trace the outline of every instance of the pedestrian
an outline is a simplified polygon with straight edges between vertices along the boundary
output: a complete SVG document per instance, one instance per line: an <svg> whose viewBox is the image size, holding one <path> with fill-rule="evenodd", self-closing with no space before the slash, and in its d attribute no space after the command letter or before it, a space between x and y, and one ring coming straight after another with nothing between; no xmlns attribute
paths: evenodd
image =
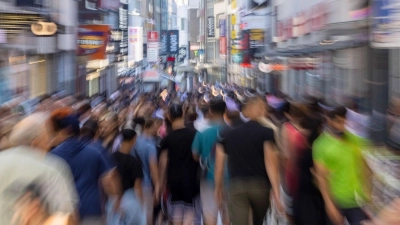
<svg viewBox="0 0 400 225"><path fill-rule="evenodd" d="M196 161L200 161L204 174L202 177L200 191L203 210L203 219L205 225L217 225L218 216L219 212L223 218L224 224L229 224L228 208L226 204L218 205L214 198L215 190L214 177L215 153L218 136L218 132L224 124L224 114L226 106L225 102L222 100L211 100L209 103L209 121L210 127L201 132L197 130L192 146L193 155Z"/></svg>
<svg viewBox="0 0 400 225"><path fill-rule="evenodd" d="M143 180L144 205L147 218L147 224L153 224L153 212L154 202L157 201L160 195L159 173L158 162L157 148L156 137L159 126L157 126L156 120L152 119L145 119L144 129L142 134L138 136L135 147L132 149L131 154L139 158L142 164L143 174L144 175Z"/></svg>
<svg viewBox="0 0 400 225"><path fill-rule="evenodd" d="M132 147L133 147L136 141L136 132L132 129L124 129L121 131L122 137L122 142L119 150L112 155L116 163L119 176L120 183L119 187L121 188L123 195L120 201L119 198L118 193L112 193L108 192L111 196L107 205L107 225L123 225L127 224L144 225L146 224L146 216L144 215L143 204L143 198L142 185L143 173L140 160L130 155ZM118 206L118 210L114 209Z"/></svg>
<svg viewBox="0 0 400 225"><path fill-rule="evenodd" d="M59 213L76 218L78 216L74 213L77 208L79 199L77 195L70 168L64 161L57 157L52 155L47 155L48 148L48 144L50 140L52 128L48 122L48 115L44 113L34 113L21 121L13 128L10 134L9 140L13 147L4 151L0 152L0 224L12 224L13 215L17 224L21 222L19 216L15 216L15 213L29 213L25 211L15 211L14 208L26 189L32 184L39 185L42 189L41 197L46 203L47 212L52 215ZM31 212L30 216L35 216Z"/></svg>
<svg viewBox="0 0 400 225"><path fill-rule="evenodd" d="M368 176L368 169L361 153L362 150L360 144L359 139L345 130L346 116L346 109L343 107L339 107L327 112L327 123L324 131L313 144L313 157L318 184L319 188L324 199L326 211L334 224L341 224L345 218L350 224L359 225L369 218L360 205L360 200L368 200L368 182L365 180Z"/></svg>
<svg viewBox="0 0 400 225"><path fill-rule="evenodd" d="M64 115L59 112L64 110L68 111L68 109L60 109L60 110L53 112L51 119L56 138L60 143L51 152L52 154L60 157L66 161L71 168L80 202L79 209L79 216L82 225L100 224L105 224L105 218L101 206L102 206L99 182L104 186L107 185L115 185L115 179L113 170L101 153L101 152L93 148L85 142L79 140L79 120L73 115Z"/></svg>
<svg viewBox="0 0 400 225"><path fill-rule="evenodd" d="M172 129L162 141L161 145L160 166L160 184L165 184L170 194L169 200L170 204L169 215L170 222L173 224L201 224L201 213L199 213L200 202L199 201L199 192L200 186L198 176L198 163L194 161L192 156L191 145L195 137L196 131L184 126L184 118L182 105L174 103L169 107L168 114L168 119L172 124Z"/></svg>
<svg viewBox="0 0 400 225"><path fill-rule="evenodd" d="M230 211L230 219L233 225L237 224L240 225L247 224L249 220L249 208L252 212L253 224L258 225L262 225L266 214L270 204L270 191L279 208L280 190L278 154L275 147L275 140L273 130L263 126L258 122L259 118L265 115L266 108L266 104L262 98L255 96L247 99L244 103L243 110L243 114L249 121L242 125L230 131L224 139L223 144L224 148L219 150L216 154L215 178L216 186L216 195L218 199L222 194L224 186L223 181L223 177L225 161L227 162L229 174L228 197L228 203Z"/></svg>

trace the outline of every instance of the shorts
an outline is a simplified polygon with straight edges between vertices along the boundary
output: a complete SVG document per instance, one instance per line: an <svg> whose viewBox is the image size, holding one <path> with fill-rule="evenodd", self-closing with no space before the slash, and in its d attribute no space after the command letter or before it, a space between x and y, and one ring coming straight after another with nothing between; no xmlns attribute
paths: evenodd
<svg viewBox="0 0 400 225"><path fill-rule="evenodd" d="M198 196L192 199L192 204L188 204L181 201L179 202L176 201L174 202L171 201L171 195L168 201L168 214L169 220L173 223L181 223L186 224L201 225L202 212L201 208L200 197Z"/></svg>
<svg viewBox="0 0 400 225"><path fill-rule="evenodd" d="M203 219L207 222L214 224L215 223L216 224L218 220L218 216L219 212L223 221L229 219L228 211L229 213L228 205L227 196L224 196L224 200L222 204L223 204L221 208L219 208L216 202L215 197L215 186L212 182L208 181L202 181L201 184L201 188L200 192L201 200L203 215Z"/></svg>

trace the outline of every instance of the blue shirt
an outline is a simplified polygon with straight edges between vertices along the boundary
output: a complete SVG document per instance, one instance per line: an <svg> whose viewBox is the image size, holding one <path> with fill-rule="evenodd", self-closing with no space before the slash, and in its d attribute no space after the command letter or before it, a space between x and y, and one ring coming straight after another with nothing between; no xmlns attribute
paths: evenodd
<svg viewBox="0 0 400 225"><path fill-rule="evenodd" d="M146 186L151 186L152 184L150 166L150 161L153 160L157 160L157 155L156 142L154 138L143 135L139 135L137 139L136 144L134 148L131 152L131 155L135 157L139 157L141 161L142 165L143 173L144 177L143 178L143 185Z"/></svg>
<svg viewBox="0 0 400 225"><path fill-rule="evenodd" d="M204 166L206 166L207 173L206 178L211 181L214 181L214 176L215 154L215 146L217 142L218 132L220 128L220 124L212 124L211 127L201 132L198 131L195 136L194 140L192 144L192 149L193 153L199 156L202 164Z"/></svg>
<svg viewBox="0 0 400 225"><path fill-rule="evenodd" d="M70 167L73 175L80 202L79 207L80 218L95 216L102 216L101 203L101 198L99 182L101 176L111 169L110 165L100 152L86 143L81 141L76 138L69 138L51 151L51 153L60 157L65 160Z"/></svg>

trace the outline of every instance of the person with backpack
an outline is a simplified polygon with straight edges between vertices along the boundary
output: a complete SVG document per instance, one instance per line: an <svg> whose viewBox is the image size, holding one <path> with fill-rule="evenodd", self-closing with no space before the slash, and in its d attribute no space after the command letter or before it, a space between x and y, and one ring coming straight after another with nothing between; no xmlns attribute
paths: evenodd
<svg viewBox="0 0 400 225"><path fill-rule="evenodd" d="M196 161L200 161L204 174L201 181L200 193L203 209L204 225L217 225L218 214L220 211L224 223L228 225L229 218L227 212L227 205L225 204L220 207L216 202L214 196L215 191L214 178L215 149L218 138L218 131L224 124L224 116L226 104L223 100L211 100L209 103L209 109L210 127L201 132L198 131L193 142L192 147L193 156Z"/></svg>

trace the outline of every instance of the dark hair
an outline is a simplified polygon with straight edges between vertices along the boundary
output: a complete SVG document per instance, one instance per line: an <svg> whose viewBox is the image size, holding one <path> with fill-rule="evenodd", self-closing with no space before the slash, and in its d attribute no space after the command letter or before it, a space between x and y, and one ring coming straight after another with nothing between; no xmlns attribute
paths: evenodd
<svg viewBox="0 0 400 225"><path fill-rule="evenodd" d="M88 138L93 139L97 132L99 127L98 122L96 120L88 119L83 125L80 132L81 136L87 137Z"/></svg>
<svg viewBox="0 0 400 225"><path fill-rule="evenodd" d="M193 122L194 121L197 119L197 115L195 106L194 105L190 105L187 109L186 111L186 115L188 120Z"/></svg>
<svg viewBox="0 0 400 225"><path fill-rule="evenodd" d="M222 115L224 114L226 107L226 103L222 100L218 100L214 99L210 101L209 106L210 110L213 114L217 114Z"/></svg>
<svg viewBox="0 0 400 225"><path fill-rule="evenodd" d="M183 108L181 104L173 103L169 108L169 114L171 121L172 119L171 123L172 122L177 119L182 118L183 114Z"/></svg>
<svg viewBox="0 0 400 225"><path fill-rule="evenodd" d="M77 111L77 113L79 117L92 109L91 105L87 103L83 104L82 107L81 105Z"/></svg>
<svg viewBox="0 0 400 225"><path fill-rule="evenodd" d="M79 135L80 132L79 123L78 119L73 115L73 111L72 109L68 107L64 107L56 110L51 114L50 119L52 123L54 130L57 132L64 129L68 128L71 134L75 135Z"/></svg>
<svg viewBox="0 0 400 225"><path fill-rule="evenodd" d="M136 137L136 132L132 129L123 129L121 133L122 135L122 139L124 142L131 141Z"/></svg>
<svg viewBox="0 0 400 225"><path fill-rule="evenodd" d="M333 111L328 111L326 114L328 118L333 119L338 117L341 118L345 118L346 116L347 111L346 108L341 106L342 107L338 107L332 110Z"/></svg>
<svg viewBox="0 0 400 225"><path fill-rule="evenodd" d="M148 129L152 127L155 123L155 120L150 118L146 119L145 118L144 129Z"/></svg>
<svg viewBox="0 0 400 225"><path fill-rule="evenodd" d="M202 115L207 115L209 112L209 106L207 105L202 105L203 106L200 106L199 110L204 114Z"/></svg>
<svg viewBox="0 0 400 225"><path fill-rule="evenodd" d="M141 117L136 117L138 118L134 118L133 121L135 124L140 124L138 125L144 126L146 121L145 120L145 119Z"/></svg>

